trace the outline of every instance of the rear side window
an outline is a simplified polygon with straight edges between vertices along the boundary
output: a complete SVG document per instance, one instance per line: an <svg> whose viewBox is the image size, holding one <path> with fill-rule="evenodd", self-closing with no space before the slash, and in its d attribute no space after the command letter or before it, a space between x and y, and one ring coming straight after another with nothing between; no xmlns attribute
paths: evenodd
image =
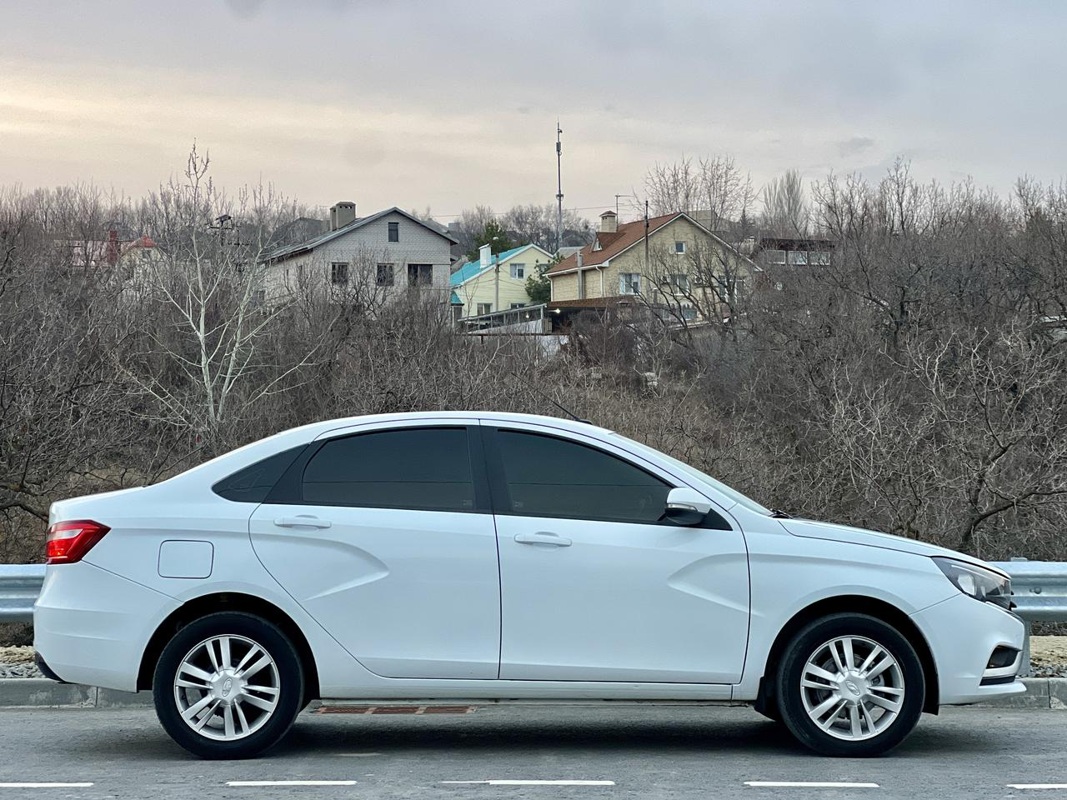
<svg viewBox="0 0 1067 800"><path fill-rule="evenodd" d="M475 493L466 428L401 429L356 435L327 441L310 460L303 474L301 499L304 504L463 512L475 510Z"/></svg>
<svg viewBox="0 0 1067 800"><path fill-rule="evenodd" d="M602 451L573 442L549 436L499 430L496 437L498 449L502 462L510 512L518 515L571 518L653 524L664 514L667 495L672 487L658 478L628 462Z"/></svg>
<svg viewBox="0 0 1067 800"><path fill-rule="evenodd" d="M281 452L253 464L215 483L212 488L215 493L226 499L238 502L259 503L264 501L271 490L285 471L296 459L306 446L302 445Z"/></svg>

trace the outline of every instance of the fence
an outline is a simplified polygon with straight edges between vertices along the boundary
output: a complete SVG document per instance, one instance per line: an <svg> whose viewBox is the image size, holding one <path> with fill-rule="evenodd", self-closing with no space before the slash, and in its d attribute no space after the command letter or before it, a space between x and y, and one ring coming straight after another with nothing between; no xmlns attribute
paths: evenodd
<svg viewBox="0 0 1067 800"><path fill-rule="evenodd" d="M33 605L40 592L46 569L43 565L0 565L0 623L32 623L32 613Z"/></svg>

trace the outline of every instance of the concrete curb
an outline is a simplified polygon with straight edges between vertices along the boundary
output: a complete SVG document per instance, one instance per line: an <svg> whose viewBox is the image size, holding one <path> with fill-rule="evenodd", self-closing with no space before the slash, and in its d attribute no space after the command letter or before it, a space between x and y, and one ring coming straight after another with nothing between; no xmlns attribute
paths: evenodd
<svg viewBox="0 0 1067 800"><path fill-rule="evenodd" d="M152 705L152 692L131 693L74 684L63 684L43 678L0 679L0 707L122 708L127 707L148 707Z"/></svg>
<svg viewBox="0 0 1067 800"><path fill-rule="evenodd" d="M42 678L0 680L0 707L17 708L137 708L150 707L152 703L152 693L148 691L134 693L70 684L62 684ZM1023 678L1023 682L1027 687L1026 693L979 705L985 707L1017 709L1067 710L1067 678Z"/></svg>

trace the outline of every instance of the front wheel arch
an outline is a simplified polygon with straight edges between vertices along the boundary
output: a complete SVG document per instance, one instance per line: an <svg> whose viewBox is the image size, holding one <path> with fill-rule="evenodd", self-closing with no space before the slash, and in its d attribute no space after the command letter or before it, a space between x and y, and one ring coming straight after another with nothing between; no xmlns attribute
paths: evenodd
<svg viewBox="0 0 1067 800"><path fill-rule="evenodd" d="M188 601L169 615L157 628L150 639L142 656L137 679L137 691L152 690L153 678L157 663L166 645L181 628L207 615L223 611L244 612L261 618L277 626L291 641L300 659L304 674L305 688L304 705L320 697L319 680L315 660L310 645L297 624L283 611L272 603L256 596L230 592L205 595Z"/></svg>
<svg viewBox="0 0 1067 800"><path fill-rule="evenodd" d="M798 632L813 621L830 615L844 613L862 614L876 618L896 628L909 642L917 654L924 673L926 688L926 696L923 711L937 715L939 708L939 686L936 666L927 640L908 615L890 603L871 597L856 595L843 595L816 602L795 614L780 630L768 654L754 705L766 716L776 713L775 680L774 665L778 664L785 648Z"/></svg>

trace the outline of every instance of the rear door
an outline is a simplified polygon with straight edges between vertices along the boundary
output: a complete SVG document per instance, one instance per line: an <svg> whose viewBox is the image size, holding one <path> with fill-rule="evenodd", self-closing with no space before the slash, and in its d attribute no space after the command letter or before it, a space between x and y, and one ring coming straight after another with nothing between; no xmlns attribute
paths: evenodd
<svg viewBox="0 0 1067 800"><path fill-rule="evenodd" d="M495 534L480 448L466 423L452 420L438 424L408 425L335 436L312 446L294 463L264 504L259 506L250 520L253 548L265 567L294 599L370 671L389 678L497 678L499 656L499 577Z"/></svg>

